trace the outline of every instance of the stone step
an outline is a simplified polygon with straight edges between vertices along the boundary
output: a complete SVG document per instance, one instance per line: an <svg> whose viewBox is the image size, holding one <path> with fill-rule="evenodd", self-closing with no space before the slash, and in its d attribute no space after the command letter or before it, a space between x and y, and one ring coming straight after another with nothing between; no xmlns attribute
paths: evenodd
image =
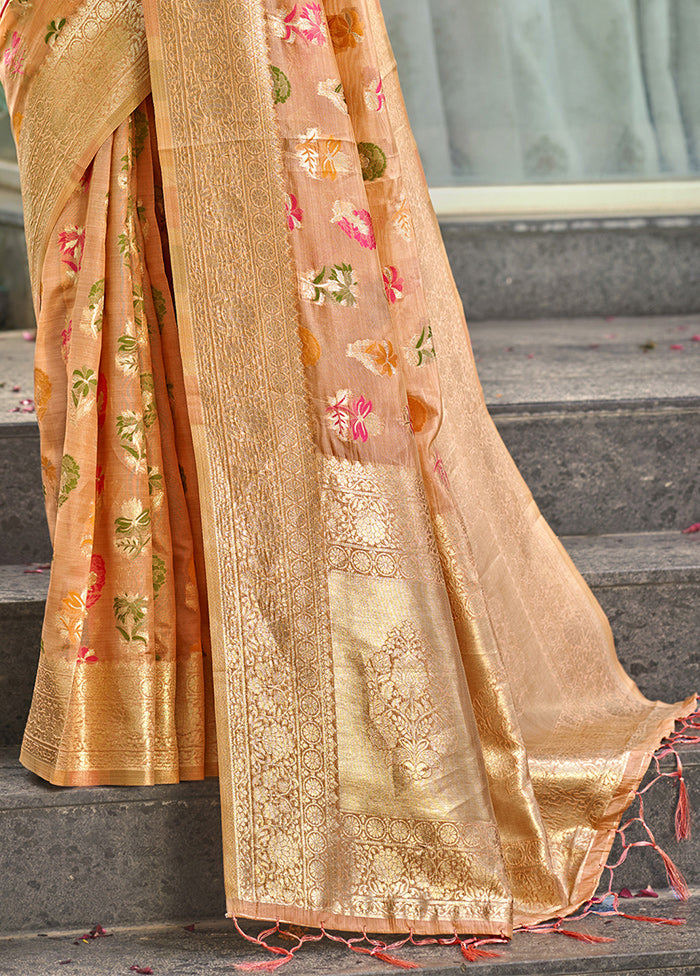
<svg viewBox="0 0 700 976"><path fill-rule="evenodd" d="M608 916L592 916L582 921L567 923L567 928L614 941L595 945L549 934L516 933L510 944L486 946L500 955L465 966L459 947L405 947L393 953L400 958L418 964L423 976L457 976L470 971L485 976L557 976L613 974L628 976L697 976L700 941L700 898L679 905L666 895L657 900L634 901L634 914L684 918L685 925L663 926ZM122 925L108 930L108 937L74 943L93 923L72 931L45 932L0 940L4 974L8 976L54 976L62 963L67 973L77 969L88 976L120 976L136 966L160 974L184 974L198 976L230 972L235 964L265 961L272 957L234 932L232 922L221 919L218 911L216 920L185 927L182 923L128 928ZM293 971L296 976L315 976L351 973L355 976L372 976L393 971L377 960L350 952L345 946L326 940L305 945L295 958ZM268 927L260 923L242 923L246 933L255 934ZM192 923L192 917L185 916L182 921ZM276 943L290 947L289 941Z"/></svg>
<svg viewBox="0 0 700 976"><path fill-rule="evenodd" d="M695 463L700 443L700 340L700 316L677 318L483 323L472 326L472 337L487 402L500 431L549 523L558 534L576 535L679 530L700 519L700 484ZM50 550L43 514L37 429L34 414L17 412L22 400L32 396L32 345L17 332L0 334L0 497L7 499L0 516L0 563L48 559Z"/></svg>
<svg viewBox="0 0 700 976"><path fill-rule="evenodd" d="M679 701L700 688L700 648L697 635L700 631L700 534L650 533L646 534L600 537L566 537L562 540L610 619L620 659L643 693L655 699ZM5 637L0 647L0 698L5 704L0 716L0 746L19 742L31 699L49 572L32 572L37 566L0 565L0 629Z"/></svg>
<svg viewBox="0 0 700 976"><path fill-rule="evenodd" d="M12 879L13 898L6 899L0 919L0 933L91 927L97 920L103 925L126 925L180 919L190 922L221 915L224 909L218 781L214 780L153 787L103 787L72 789L53 788L19 766L16 748L0 749L0 877ZM673 839L673 811L676 797L667 780L650 789L645 806L646 819L654 827L657 840L685 873L690 886L700 884L700 839L697 835L679 845ZM616 889L626 885L634 892L649 885L660 890L666 881L660 856L634 849L615 878ZM700 804L700 748L684 747L682 751L691 803Z"/></svg>
<svg viewBox="0 0 700 976"><path fill-rule="evenodd" d="M700 285L696 271L700 238L700 215L620 217L612 213L600 218L525 219L498 219L440 216L440 227L455 280L471 321L618 315L670 315L700 312ZM32 328L33 318L29 289L18 174L15 166L0 161L0 287L10 288L10 313L0 320L0 328Z"/></svg>
<svg viewBox="0 0 700 976"><path fill-rule="evenodd" d="M477 323L470 331L486 401L500 432L543 513L557 534L578 535L678 530L700 520L700 479L697 475L697 457L700 446L700 339L700 316L671 318Z"/></svg>
<svg viewBox="0 0 700 976"><path fill-rule="evenodd" d="M612 212L601 218L523 219L497 220L441 217L440 227L452 270L470 321L620 316L674 315L700 312L700 280L696 274L700 244L700 215L621 218Z"/></svg>

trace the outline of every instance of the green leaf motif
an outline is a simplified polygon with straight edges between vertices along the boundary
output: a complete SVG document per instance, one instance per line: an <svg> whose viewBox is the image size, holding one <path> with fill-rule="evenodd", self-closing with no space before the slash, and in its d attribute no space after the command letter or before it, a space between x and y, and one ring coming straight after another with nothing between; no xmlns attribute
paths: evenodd
<svg viewBox="0 0 700 976"><path fill-rule="evenodd" d="M137 471L146 471L146 460L147 456L145 440L145 429L142 416L134 411L128 410L117 417L116 422L117 434L122 448L126 453L126 459L128 464Z"/></svg>
<svg viewBox="0 0 700 976"><path fill-rule="evenodd" d="M159 330L161 333L163 330L167 308L165 299L162 292L155 288L152 288L152 297Z"/></svg>
<svg viewBox="0 0 700 976"><path fill-rule="evenodd" d="M381 177L385 172L387 165L387 160L386 155L382 149L375 144L368 142L361 142L357 145L362 170L363 180L368 181L372 181Z"/></svg>
<svg viewBox="0 0 700 976"><path fill-rule="evenodd" d="M155 387L152 374L148 373L143 373L140 377L140 381L143 404L143 418L145 429L148 430L153 426L157 419L157 411L155 399Z"/></svg>
<svg viewBox="0 0 700 976"><path fill-rule="evenodd" d="M128 334L125 334L118 337L117 344L117 355L116 360L118 368L127 373L134 373L138 371L139 367L139 343L138 339Z"/></svg>
<svg viewBox="0 0 700 976"><path fill-rule="evenodd" d="M313 292L307 296L315 304L322 304L328 298L345 307L353 307L357 305L357 291L358 283L352 266L348 264L338 264L329 268L324 266L314 275L305 279Z"/></svg>
<svg viewBox="0 0 700 976"><path fill-rule="evenodd" d="M81 320L81 327L85 328L96 337L102 329L104 309L105 279L101 279L94 283L88 295L88 301Z"/></svg>
<svg viewBox="0 0 700 976"><path fill-rule="evenodd" d="M289 80L282 70L275 66L270 65L270 70L272 75L273 89L273 103L278 104L285 103L291 93L291 85Z"/></svg>
<svg viewBox="0 0 700 976"><path fill-rule="evenodd" d="M67 454L63 456L61 465L60 486L58 500L58 507L63 505L71 492L76 488L79 481L80 473L79 463L70 455Z"/></svg>
<svg viewBox="0 0 700 976"><path fill-rule="evenodd" d="M149 125L147 113L137 109L132 116L133 122L133 149L135 158L139 157L143 150L149 133Z"/></svg>
<svg viewBox="0 0 700 976"><path fill-rule="evenodd" d="M127 593L114 598L113 607L117 630L128 643L140 643L144 645L148 643L147 637L140 632L145 624L148 605L148 601L146 597L131 595Z"/></svg>
<svg viewBox="0 0 700 976"><path fill-rule="evenodd" d="M92 394L96 394L97 384L97 378L95 372L86 366L79 369L74 369L72 376L72 397L74 405L76 408Z"/></svg>
<svg viewBox="0 0 700 976"><path fill-rule="evenodd" d="M149 490L149 495L159 494L163 489L163 480L162 475L159 471L158 468L149 466L147 471Z"/></svg>
<svg viewBox="0 0 700 976"><path fill-rule="evenodd" d="M154 553L152 556L152 574L154 595L154 599L158 597L160 591L166 580L167 572L165 562L162 558Z"/></svg>
<svg viewBox="0 0 700 976"><path fill-rule="evenodd" d="M54 42L60 32L66 24L66 18L64 17L57 20L52 20L50 24L47 27L47 32L45 36L45 43L49 44Z"/></svg>
<svg viewBox="0 0 700 976"><path fill-rule="evenodd" d="M357 300L356 295L353 289L356 285L353 269L350 265L343 264L334 266L329 275L328 279L329 283L328 288L330 292L331 298L339 304L347 307L356 305Z"/></svg>
<svg viewBox="0 0 700 976"><path fill-rule="evenodd" d="M132 558L134 558L140 554L151 539L151 516L149 508L139 508L137 500L133 499L127 509L128 514L123 514L114 520L115 532L115 545L117 550Z"/></svg>
<svg viewBox="0 0 700 976"><path fill-rule="evenodd" d="M429 325L424 327L417 339L415 347L417 355L417 365L421 366L436 359L436 354L433 343L433 338L432 329Z"/></svg>

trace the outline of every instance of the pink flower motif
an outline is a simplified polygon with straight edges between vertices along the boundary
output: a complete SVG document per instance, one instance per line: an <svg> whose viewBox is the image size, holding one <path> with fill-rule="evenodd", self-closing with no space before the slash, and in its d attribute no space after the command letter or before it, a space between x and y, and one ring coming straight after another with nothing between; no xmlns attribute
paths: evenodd
<svg viewBox="0 0 700 976"><path fill-rule="evenodd" d="M367 424L368 420L375 421L372 425L374 433L381 429L381 424L378 424L376 418L372 416L372 402L362 396L357 396L348 390L340 390L336 395L335 400L329 403L326 409L330 426L342 440L366 442L370 433Z"/></svg>
<svg viewBox="0 0 700 976"><path fill-rule="evenodd" d="M85 227L70 226L65 228L58 236L58 241L62 256L62 260L74 275L78 273L80 269L85 239Z"/></svg>
<svg viewBox="0 0 700 976"><path fill-rule="evenodd" d="M93 650L86 646L81 646L78 653L78 660L85 663L93 663L98 661L98 657Z"/></svg>
<svg viewBox="0 0 700 976"><path fill-rule="evenodd" d="M388 300L392 305L403 297L404 281L401 277L400 279L397 267L389 266L383 269L383 278L385 291Z"/></svg>
<svg viewBox="0 0 700 976"><path fill-rule="evenodd" d="M93 168L92 161L83 175L80 180L79 184L81 191L86 192L89 188L91 183Z"/></svg>
<svg viewBox="0 0 700 976"><path fill-rule="evenodd" d="M360 396L355 399L351 403L352 420L351 429L353 439L366 442L368 438L368 432L365 422L372 410L372 402Z"/></svg>
<svg viewBox="0 0 700 976"><path fill-rule="evenodd" d="M91 560L89 577L88 578L88 590L86 600L86 606L88 609L95 605L99 599L106 579L106 570L104 558L101 555L93 553Z"/></svg>
<svg viewBox="0 0 700 976"><path fill-rule="evenodd" d="M293 42L295 35L297 31L294 22L296 17L297 7L295 4L285 18L282 21L283 27L282 40L289 42Z"/></svg>
<svg viewBox="0 0 700 976"><path fill-rule="evenodd" d="M378 112L382 110L386 103L386 98L383 92L382 80L379 78L369 83L365 89L364 94L365 104L369 110Z"/></svg>
<svg viewBox="0 0 700 976"><path fill-rule="evenodd" d="M23 73L23 69L25 58L25 53L20 34L16 30L12 36L11 42L9 48L5 51L4 58L5 67L8 72L14 75L19 75Z"/></svg>
<svg viewBox="0 0 700 976"><path fill-rule="evenodd" d="M67 363L69 354L72 331L72 320L61 333L61 351L64 362Z"/></svg>
<svg viewBox="0 0 700 976"><path fill-rule="evenodd" d="M346 201L334 201L331 223L336 223L341 230L350 238L356 241L362 246L368 249L376 249L376 241L369 212L363 209L355 208L353 204Z"/></svg>
<svg viewBox="0 0 700 976"><path fill-rule="evenodd" d="M434 456L434 463L433 472L436 473L445 487L449 489L449 481L445 467L441 457L437 452Z"/></svg>
<svg viewBox="0 0 700 976"><path fill-rule="evenodd" d="M303 211L298 205L297 198L292 194L286 194L286 212L288 227L290 231L300 227L303 217Z"/></svg>
<svg viewBox="0 0 700 976"><path fill-rule="evenodd" d="M326 31L322 9L320 4L316 2L312 2L304 5L299 15L299 26L298 31L307 41L321 46L327 42Z"/></svg>

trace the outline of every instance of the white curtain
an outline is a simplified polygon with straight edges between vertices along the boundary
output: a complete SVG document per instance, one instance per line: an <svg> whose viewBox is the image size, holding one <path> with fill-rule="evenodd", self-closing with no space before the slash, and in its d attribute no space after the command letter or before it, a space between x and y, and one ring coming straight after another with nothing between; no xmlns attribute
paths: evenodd
<svg viewBox="0 0 700 976"><path fill-rule="evenodd" d="M399 74L429 182L433 185L681 177L700 173L700 0L383 0L382 5L399 67Z"/></svg>

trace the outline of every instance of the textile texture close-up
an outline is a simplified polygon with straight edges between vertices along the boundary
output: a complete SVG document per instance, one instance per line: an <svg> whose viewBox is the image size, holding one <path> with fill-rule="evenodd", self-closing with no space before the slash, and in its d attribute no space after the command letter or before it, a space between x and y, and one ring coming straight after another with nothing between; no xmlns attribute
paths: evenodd
<svg viewBox="0 0 700 976"><path fill-rule="evenodd" d="M37 331L35 379L45 498L54 554L36 684L21 755L22 764L56 786L144 785L220 775L227 910L231 915L345 930L509 936L516 927L571 913L594 894L620 819L661 740L696 706L694 697L673 705L645 699L618 663L607 618L537 508L486 411L466 328L400 91L378 0L10 0L0 20L0 69L18 152Z"/></svg>

